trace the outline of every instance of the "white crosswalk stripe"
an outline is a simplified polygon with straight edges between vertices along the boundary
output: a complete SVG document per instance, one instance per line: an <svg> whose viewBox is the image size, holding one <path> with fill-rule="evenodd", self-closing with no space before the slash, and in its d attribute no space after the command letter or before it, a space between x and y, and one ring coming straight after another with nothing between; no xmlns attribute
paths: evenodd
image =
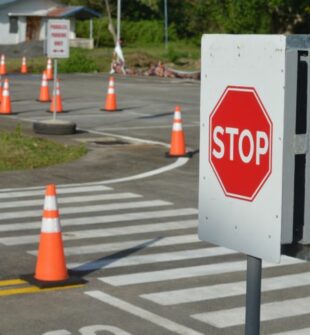
<svg viewBox="0 0 310 335"><path fill-rule="evenodd" d="M272 320L279 319L301 315L305 315L310 314L309 308L310 302L310 297L306 297L308 298L293 299L263 304L261 306L261 321L268 321ZM218 328L224 328L242 325L245 323L245 307L240 307L238 308L228 309L224 310L204 313L196 314L192 315L192 319L193 318L211 325Z"/></svg>
<svg viewBox="0 0 310 335"><path fill-rule="evenodd" d="M151 232L162 232L172 230L193 228L197 226L197 220L188 220L186 221L178 221L174 222L158 223L145 225L140 225L125 227L127 228L122 227L101 229L84 230L78 231L73 231L69 233L63 233L63 240L67 241L74 240L78 240L86 238L94 238L115 236L135 234ZM7 245L19 245L35 243L38 241L38 234L34 235L28 235L16 237L6 237L0 238L0 243Z"/></svg>
<svg viewBox="0 0 310 335"><path fill-rule="evenodd" d="M165 306L186 303L210 300L240 295L244 295L246 292L246 284L245 280L240 282L237 282L192 288L180 290L169 291L152 294L146 294L141 296L144 298ZM262 279L262 292L266 292L270 291L310 285L310 272L301 273Z"/></svg>
<svg viewBox="0 0 310 335"><path fill-rule="evenodd" d="M148 283L173 280L185 278L190 278L209 275L215 275L239 271L246 271L246 261L233 261L235 262L220 263L184 268L185 267L166 270L144 272L140 272L132 274L109 276L99 278L99 280L114 286L122 286ZM265 262L263 265L264 268L284 266L286 265L302 263L303 261L288 257L283 257L281 264L273 264Z"/></svg>
<svg viewBox="0 0 310 335"><path fill-rule="evenodd" d="M121 214L103 215L98 216L78 217L61 219L61 223L62 227L73 226L81 226L97 224L102 224L132 221L138 221L142 220L155 219L188 216L197 214L197 210L189 208L188 209L184 209L177 209L156 211L138 212ZM0 232L4 232L25 230L38 229L40 226L40 221L35 222L17 223L4 224L0 224Z"/></svg>
<svg viewBox="0 0 310 335"><path fill-rule="evenodd" d="M57 186L57 192L68 268L82 273L94 272L104 289L95 291L85 292L88 296L111 305L125 312L126 308L130 306L132 314L179 334L200 334L199 330L202 325L209 327L207 333L212 335L212 328L229 333L230 327L241 327L244 323L244 306L235 302L229 310L221 300L229 301L234 298L244 301L245 289L244 274L247 265L244 256L231 249L214 246L198 240L197 231L197 208L178 208L171 202L160 200L144 200L143 195L129 192L121 192L102 185L91 184ZM30 255L36 256L40 231L44 192L42 186L15 190L11 189L0 191L0 244L8 246L18 246ZM310 269L305 262L294 258L283 256L280 264L263 263L263 268L272 270L262 281L262 293L269 292L273 294L273 301L262 304L262 320L266 323L293 317L309 316L310 296L291 295L285 300L280 293L288 289L300 289L310 286ZM142 305L143 301L150 304L159 311L166 306L172 306L187 314L188 320L184 320L184 324L149 311ZM287 328L279 321L271 335L302 335L310 333L310 324L298 325L298 329ZM130 296L124 300L111 294L117 286L132 289L136 303L132 304ZM208 309L199 310L193 307L198 302L207 302ZM190 328L187 324L195 324L197 329ZM226 278L217 284L216 278ZM178 289L173 288L175 282ZM112 292L106 291L110 287Z"/></svg>
<svg viewBox="0 0 310 335"><path fill-rule="evenodd" d="M66 256L80 255L98 253L116 251L120 251L128 249L138 248L142 245L147 245L148 249L156 247L170 246L173 245L195 243L202 243L198 238L197 234L190 234L186 235L176 236L154 239L134 239L128 242L116 243L100 243L92 245L86 245L75 247L66 247ZM32 250L27 252L33 255L37 255L37 250Z"/></svg>
<svg viewBox="0 0 310 335"><path fill-rule="evenodd" d="M134 202L118 203L104 204L100 205L72 207L66 207L61 210L61 215L70 214L76 214L88 212L97 212L117 210L128 209L143 208L152 207L167 206L172 204L166 201L156 200L152 201L144 201ZM41 213L36 210L31 210L29 211L5 212L1 214L0 220L2 221L4 220L31 217L38 217Z"/></svg>
<svg viewBox="0 0 310 335"><path fill-rule="evenodd" d="M97 201L119 200L126 199L140 198L142 196L137 194L131 193L113 193L111 194L109 193L107 194L91 195L87 196L85 195L73 197L58 197L57 199L59 205L66 204L70 204L79 202L81 203ZM25 200L21 201L1 202L0 205L0 209L15 208L27 207L38 206L43 206L43 199L38 200Z"/></svg>
<svg viewBox="0 0 310 335"><path fill-rule="evenodd" d="M226 255L230 255L238 252L229 249L216 247L217 248L207 248L192 250L186 250L174 252L167 252L148 255L132 256L131 257L117 258L110 257L106 259L98 261L89 261L85 263L69 263L68 266L70 268L81 271L93 270L103 268L122 267L134 265L149 264L164 262L177 261L181 260L201 258L219 256Z"/></svg>

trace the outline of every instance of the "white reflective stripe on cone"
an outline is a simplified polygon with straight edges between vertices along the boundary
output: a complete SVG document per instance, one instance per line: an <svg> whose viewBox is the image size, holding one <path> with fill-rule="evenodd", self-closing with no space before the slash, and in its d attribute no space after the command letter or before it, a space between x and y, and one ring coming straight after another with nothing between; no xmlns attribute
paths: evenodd
<svg viewBox="0 0 310 335"><path fill-rule="evenodd" d="M181 120L181 112L179 111L175 111L174 116L174 120Z"/></svg>
<svg viewBox="0 0 310 335"><path fill-rule="evenodd" d="M43 217L42 221L42 225L41 232L44 233L50 233L61 232L61 228L59 218L45 218Z"/></svg>
<svg viewBox="0 0 310 335"><path fill-rule="evenodd" d="M173 131L182 131L183 130L182 125L182 123L180 123L174 122L173 125Z"/></svg>
<svg viewBox="0 0 310 335"><path fill-rule="evenodd" d="M57 201L55 196L45 196L44 205L44 210L55 210L59 209L57 207Z"/></svg>
<svg viewBox="0 0 310 335"><path fill-rule="evenodd" d="M115 92L114 93L114 88L113 87L109 87L108 90L108 94L114 94Z"/></svg>
<svg viewBox="0 0 310 335"><path fill-rule="evenodd" d="M7 90L3 90L2 96L5 97L10 96L9 91Z"/></svg>

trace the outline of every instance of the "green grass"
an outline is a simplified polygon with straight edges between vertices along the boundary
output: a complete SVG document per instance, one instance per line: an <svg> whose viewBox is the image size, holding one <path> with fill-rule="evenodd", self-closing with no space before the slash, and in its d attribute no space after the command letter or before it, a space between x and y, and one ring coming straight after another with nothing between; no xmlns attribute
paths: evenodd
<svg viewBox="0 0 310 335"><path fill-rule="evenodd" d="M69 146L65 145L41 138L37 138L24 135L19 125L13 132L1 131L0 134L0 171L9 171L27 169L32 169L50 166L57 164L66 163L77 159L86 154L87 151L84 145L74 146Z"/></svg>

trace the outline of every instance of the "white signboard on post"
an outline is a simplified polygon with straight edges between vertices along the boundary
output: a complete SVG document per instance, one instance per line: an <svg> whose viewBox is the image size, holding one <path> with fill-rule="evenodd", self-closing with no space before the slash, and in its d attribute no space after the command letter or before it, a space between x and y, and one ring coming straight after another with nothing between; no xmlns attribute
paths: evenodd
<svg viewBox="0 0 310 335"><path fill-rule="evenodd" d="M69 58L69 49L70 27L70 20L48 20L47 43L47 54L49 58Z"/></svg>
<svg viewBox="0 0 310 335"><path fill-rule="evenodd" d="M199 235L200 239L236 250L255 257L269 261L280 262L281 242L291 243L292 234L294 191L294 147L296 96L296 64L290 63L290 55L287 51L288 37L279 35L204 35L202 41L201 107L199 199Z"/></svg>

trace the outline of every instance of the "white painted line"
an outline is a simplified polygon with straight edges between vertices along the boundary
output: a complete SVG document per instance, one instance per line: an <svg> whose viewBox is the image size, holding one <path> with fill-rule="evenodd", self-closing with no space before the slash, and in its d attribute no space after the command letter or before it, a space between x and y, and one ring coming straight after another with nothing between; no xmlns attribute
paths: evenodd
<svg viewBox="0 0 310 335"><path fill-rule="evenodd" d="M158 211L151 211L130 213L120 214L106 215L85 217L71 218L67 218L61 219L61 227L70 226L80 226L96 224L103 224L117 222L138 221L140 220L165 218L183 216L188 216L197 215L197 209L187 208L183 209L166 210ZM41 225L40 221L35 222L31 222L4 224L0 224L0 232L17 231L24 230L39 229Z"/></svg>
<svg viewBox="0 0 310 335"><path fill-rule="evenodd" d="M71 263L67 264L68 268L74 269L76 271L84 271L95 270L103 268L128 267L129 266L147 264L151 264L164 262L175 261L204 258L217 256L230 255L238 252L225 248L219 247L215 247L213 248L207 248L191 250L185 250L173 252L157 253L152 254L148 255L144 255L134 256L134 255L121 258L112 258L104 259L97 261L87 261L87 260L83 263Z"/></svg>
<svg viewBox="0 0 310 335"><path fill-rule="evenodd" d="M142 308L140 308L134 305L100 291L86 291L85 294L105 303L109 305L131 314L139 318L150 322L161 328L163 328L176 334L183 335L203 335L203 334L194 330L174 322L166 318L157 315Z"/></svg>
<svg viewBox="0 0 310 335"><path fill-rule="evenodd" d="M0 199L8 199L25 197L34 196L40 196L44 197L45 187L31 187L33 188L10 189L0 189ZM82 186L78 183L79 187L75 187L69 186L71 187L66 188L62 186L56 186L57 190L57 195L69 194L74 193L85 193L95 191L107 191L112 190L112 188L97 184L94 186Z"/></svg>
<svg viewBox="0 0 310 335"><path fill-rule="evenodd" d="M110 194L87 195L72 197L57 197L58 204L72 204L78 202L84 203L85 202L101 201L114 200L119 200L137 198L141 198L142 196L137 194L131 193L108 193ZM44 200L42 196L42 199L32 200L15 201L7 202L0 202L0 209L13 208L19 209L23 207L39 206L43 206Z"/></svg>
<svg viewBox="0 0 310 335"><path fill-rule="evenodd" d="M192 278L202 276L206 276L246 270L246 261L235 261L233 262L228 262L205 265L198 266L177 268L165 270L143 272L139 272L131 274L119 275L102 277L97 279L114 286L122 286L157 282L187 278ZM293 264L303 263L304 261L288 257L283 257L282 263L278 264L264 263L264 268L282 266Z"/></svg>
<svg viewBox="0 0 310 335"><path fill-rule="evenodd" d="M167 306L171 305L196 302L229 297L240 295L244 295L246 292L246 281L239 281L241 282L230 283L184 289L167 291L163 292L141 295L141 297L161 305ZM267 278L262 280L262 292L305 286L310 285L310 272Z"/></svg>
<svg viewBox="0 0 310 335"><path fill-rule="evenodd" d="M114 179L102 182L102 184L106 185L107 184L113 184L122 182L126 182L141 179L146 178L163 173L167 172L180 167L184 165L188 162L189 158L185 158L181 157L182 158L179 158L173 163L169 165L150 171L136 175L131 176L122 178Z"/></svg>
<svg viewBox="0 0 310 335"><path fill-rule="evenodd" d="M274 333L270 335L309 335L310 333L310 328L305 328L297 330L296 330L284 332L278 333Z"/></svg>
<svg viewBox="0 0 310 335"><path fill-rule="evenodd" d="M290 317L305 315L310 314L309 308L310 302L310 297L306 297L308 298L303 298L287 300L269 303L261 305L261 321L269 321L283 318ZM191 315L191 317L195 319L203 322L213 326L217 328L224 328L242 325L245 323L245 307L241 307L237 308L229 309L218 311L210 312Z"/></svg>
<svg viewBox="0 0 310 335"><path fill-rule="evenodd" d="M116 251L120 251L129 249L138 248L142 245L146 245L147 249L157 247L194 243L201 243L201 244L205 243L199 240L197 234L191 234L187 235L169 236L156 239L137 239L129 241L130 242L125 241L114 243L103 243L87 245L83 245L76 247L66 247L65 252L66 256L81 255L96 253L100 253ZM32 250L27 252L33 255L37 255L37 250Z"/></svg>
<svg viewBox="0 0 310 335"><path fill-rule="evenodd" d="M112 326L108 325L93 325L89 326L86 326L79 329L79 333L82 335L96 335L98 331L99 332L104 331L109 333L112 335L132 335L132 334L117 327Z"/></svg>
<svg viewBox="0 0 310 335"><path fill-rule="evenodd" d="M130 127L130 130L134 130L155 129L171 129L171 125L161 125L155 126L156 125L152 126L136 127ZM115 131L124 130L128 130L128 127L112 127L108 128L105 127L100 129L100 130L105 131ZM188 124L183 125L183 128L188 128L199 127L199 125L192 124L186 123Z"/></svg>
<svg viewBox="0 0 310 335"><path fill-rule="evenodd" d="M60 215L81 213L92 212L90 213L97 212L128 209L144 208L153 207L167 206L172 205L172 203L160 200L154 200L150 201L131 202L121 203L114 203L99 205L88 206L70 207L60 209ZM32 210L28 211L21 211L2 213L0 217L0 221L10 219L24 218L41 216L42 214L41 210Z"/></svg>
<svg viewBox="0 0 310 335"><path fill-rule="evenodd" d="M68 241L73 240L77 240L87 238L95 238L104 237L125 235L164 231L197 228L197 220L186 220L184 221L171 222L132 226L100 229L73 231L62 234L63 240ZM26 244L37 243L39 237L39 233L35 235L29 235L8 237L4 237L0 238L0 243L7 245L22 245Z"/></svg>
<svg viewBox="0 0 310 335"><path fill-rule="evenodd" d="M72 333L64 329L59 330L49 331L41 335L72 335Z"/></svg>

